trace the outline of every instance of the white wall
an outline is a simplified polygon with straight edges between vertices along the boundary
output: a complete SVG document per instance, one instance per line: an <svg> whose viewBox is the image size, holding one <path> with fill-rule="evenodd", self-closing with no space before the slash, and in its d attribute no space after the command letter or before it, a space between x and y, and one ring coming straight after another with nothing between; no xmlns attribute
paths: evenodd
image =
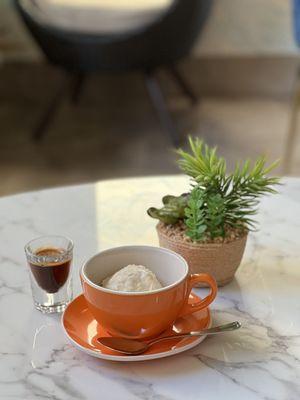
<svg viewBox="0 0 300 400"><path fill-rule="evenodd" d="M291 0L214 0L214 5L211 17L200 39L195 48L195 54L200 55L269 55L283 55L294 54L298 52L293 39L291 13ZM0 55L6 59L18 58L33 59L38 57L38 53L22 27L11 6L10 0L0 0Z"/></svg>

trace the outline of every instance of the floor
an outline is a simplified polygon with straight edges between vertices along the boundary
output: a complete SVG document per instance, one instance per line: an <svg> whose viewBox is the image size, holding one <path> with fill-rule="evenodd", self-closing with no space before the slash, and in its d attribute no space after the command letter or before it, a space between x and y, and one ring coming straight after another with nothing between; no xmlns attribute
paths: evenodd
<svg viewBox="0 0 300 400"><path fill-rule="evenodd" d="M178 173L173 150L168 137L161 127L149 101L141 76L136 74L109 76L93 76L87 81L79 106L72 106L66 97L43 142L37 144L32 141L30 135L37 118L45 106L47 97L60 79L59 72L40 64L6 65L0 69L0 124L1 136L0 159L0 195L4 195L53 186L66 185L115 177ZM210 90L207 83L203 84L193 68L185 67L185 73L201 96L197 105L192 107L163 72L160 76L170 108L178 126L183 135L192 134L201 137L211 145L217 145L221 154L225 156L231 168L236 160L241 160L264 153L272 160L282 157L284 151L290 110L290 96L279 88L275 72L273 85L268 85L274 89L271 95L264 93L252 93L253 85L248 85L251 93L235 90L231 92ZM295 148L291 172L294 175L300 175L300 152ZM243 87L243 73L238 82ZM291 78L285 85L291 85ZM300 147L299 139L296 147Z"/></svg>

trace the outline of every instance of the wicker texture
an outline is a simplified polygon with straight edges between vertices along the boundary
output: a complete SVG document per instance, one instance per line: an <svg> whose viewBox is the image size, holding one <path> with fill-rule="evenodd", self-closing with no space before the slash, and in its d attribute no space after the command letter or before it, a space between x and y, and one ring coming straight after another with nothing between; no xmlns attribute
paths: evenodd
<svg viewBox="0 0 300 400"><path fill-rule="evenodd" d="M211 275L216 279L218 286L224 286L232 280L236 271L239 266L242 259L247 239L247 234L240 238L232 242L216 244L197 244L189 243L172 238L168 236L163 232L158 224L157 229L160 246L174 251L183 256L188 263L191 273L207 273Z"/></svg>

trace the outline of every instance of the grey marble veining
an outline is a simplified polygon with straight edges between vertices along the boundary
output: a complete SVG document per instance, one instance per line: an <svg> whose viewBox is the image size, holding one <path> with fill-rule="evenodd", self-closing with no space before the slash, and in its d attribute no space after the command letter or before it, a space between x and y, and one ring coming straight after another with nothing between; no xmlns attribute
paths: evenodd
<svg viewBox="0 0 300 400"><path fill-rule="evenodd" d="M58 315L44 316L33 308L23 248L26 242L37 235L55 233L73 237L75 244L74 271L74 293L80 292L78 269L84 260L100 249L123 244L157 244L154 227L156 223L145 215L145 208L159 203L164 193L179 193L186 190L188 182L184 176L105 181L97 184L49 190L19 195L0 199L0 399L25 400L49 399L60 400L92 400L102 398L108 400L192 400L202 398L213 400L222 398L254 400L298 400L300 396L300 306L299 298L300 264L300 179L287 179L279 195L263 199L258 218L261 230L249 237L245 256L234 281L220 290L217 300L212 305L213 319L216 324L237 319L243 323L243 330L222 336L209 338L192 350L173 357L134 364L121 364L98 360L83 354L69 344L63 333Z"/></svg>

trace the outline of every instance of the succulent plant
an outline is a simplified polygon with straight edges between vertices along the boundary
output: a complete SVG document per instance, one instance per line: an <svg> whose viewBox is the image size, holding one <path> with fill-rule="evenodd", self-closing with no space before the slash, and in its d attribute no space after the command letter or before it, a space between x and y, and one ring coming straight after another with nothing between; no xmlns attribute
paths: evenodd
<svg viewBox="0 0 300 400"><path fill-rule="evenodd" d="M200 241L206 238L225 237L227 228L246 230L254 230L255 222L251 217L257 213L260 196L267 194L277 193L274 186L279 184L279 177L269 177L269 173L278 165L278 161L267 167L265 157L259 157L253 164L247 159L241 166L238 162L233 171L228 174L224 158L218 156L215 148L210 147L201 140L189 137L190 153L180 149L176 151L180 158L178 163L183 172L192 178L192 191L177 197L169 195L162 198L164 207L157 209L152 207L147 211L150 216L158 219L166 224L175 224L182 220L186 226L186 234L196 241Z"/></svg>
<svg viewBox="0 0 300 400"><path fill-rule="evenodd" d="M159 209L152 207L147 210L148 215L161 221L167 224L176 224L179 220L184 218L185 213L185 209L187 206L189 194L183 194L179 196L165 195L162 200L164 206Z"/></svg>

